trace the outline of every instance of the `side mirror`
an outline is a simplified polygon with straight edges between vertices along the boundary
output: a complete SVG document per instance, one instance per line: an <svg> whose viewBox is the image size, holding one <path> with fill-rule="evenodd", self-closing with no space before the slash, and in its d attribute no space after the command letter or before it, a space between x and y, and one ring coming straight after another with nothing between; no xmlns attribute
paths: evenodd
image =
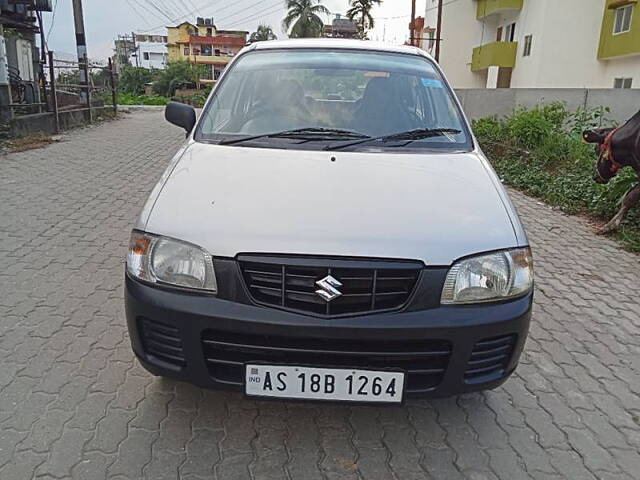
<svg viewBox="0 0 640 480"><path fill-rule="evenodd" d="M165 119L169 122L185 129L188 135L193 129L196 123L196 113L194 108L188 105L182 103L171 101L173 102L168 103L165 109Z"/></svg>

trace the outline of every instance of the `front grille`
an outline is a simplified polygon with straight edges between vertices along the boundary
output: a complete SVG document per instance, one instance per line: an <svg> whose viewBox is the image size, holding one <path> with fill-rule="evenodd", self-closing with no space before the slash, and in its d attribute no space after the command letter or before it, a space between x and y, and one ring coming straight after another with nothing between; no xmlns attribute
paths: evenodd
<svg viewBox="0 0 640 480"><path fill-rule="evenodd" d="M465 374L465 380L469 383L487 381L490 376L502 375L511 358L516 341L516 335L506 335L508 336L493 337L477 342L471 354Z"/></svg>
<svg viewBox="0 0 640 480"><path fill-rule="evenodd" d="M404 341L388 340L335 340L323 338L291 338L283 336L243 334L211 330L205 330L202 337L202 344L205 357L211 377L216 381L241 386L244 382L244 363L263 362L273 364L304 365L351 368L361 367L387 369L400 369L408 372L407 390L411 392L426 392L432 390L440 384L446 370L451 353L451 343L443 340L408 340Z"/></svg>
<svg viewBox="0 0 640 480"><path fill-rule="evenodd" d="M258 303L292 311L327 316L336 316L393 310L401 308L406 304L416 284L422 265L416 262L327 260L313 258L251 257L245 256L238 259L244 281L253 300ZM342 284L338 289L342 295L328 302L316 293L319 288L316 282L328 276L329 274Z"/></svg>
<svg viewBox="0 0 640 480"><path fill-rule="evenodd" d="M177 367L183 367L186 363L182 342L179 330L175 327L145 318L139 318L139 330L144 350L149 357Z"/></svg>

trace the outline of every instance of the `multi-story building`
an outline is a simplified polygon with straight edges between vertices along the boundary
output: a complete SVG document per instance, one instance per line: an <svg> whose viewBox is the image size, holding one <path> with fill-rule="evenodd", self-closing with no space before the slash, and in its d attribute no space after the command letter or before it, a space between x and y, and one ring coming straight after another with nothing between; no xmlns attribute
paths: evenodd
<svg viewBox="0 0 640 480"><path fill-rule="evenodd" d="M168 37L165 35L135 34L136 60L131 63L149 69L164 69L168 61L168 47L167 49Z"/></svg>
<svg viewBox="0 0 640 480"><path fill-rule="evenodd" d="M247 42L248 31L226 30L218 30L214 24L212 18L198 18L196 24L186 22L174 27L168 27L168 45L169 61L185 61L206 66L206 75L201 79L202 83L212 82L217 79L227 65Z"/></svg>
<svg viewBox="0 0 640 480"><path fill-rule="evenodd" d="M358 38L358 27L348 18L343 18L340 14L336 14L334 19L332 20L331 24L327 24L323 26L323 36L330 38Z"/></svg>
<svg viewBox="0 0 640 480"><path fill-rule="evenodd" d="M444 3L442 21L441 43L440 63L454 87L461 88L613 88L640 88L640 3L636 0L457 0ZM435 28L437 21L437 0L427 0L425 22L428 28ZM433 51L435 42L429 42L428 48Z"/></svg>
<svg viewBox="0 0 640 480"><path fill-rule="evenodd" d="M121 71L121 68L125 65L129 65L151 69L164 69L168 61L168 52L167 47L168 37L164 35L155 35L134 33L130 35L120 35L115 41L115 62L117 71Z"/></svg>

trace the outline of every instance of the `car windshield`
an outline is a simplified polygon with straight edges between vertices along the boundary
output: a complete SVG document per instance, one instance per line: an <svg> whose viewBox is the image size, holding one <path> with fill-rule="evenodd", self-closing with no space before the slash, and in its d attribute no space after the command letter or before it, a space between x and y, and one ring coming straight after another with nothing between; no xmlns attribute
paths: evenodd
<svg viewBox="0 0 640 480"><path fill-rule="evenodd" d="M321 149L331 147L340 149L340 143L345 143L347 149L417 149L469 150L472 146L469 133L452 93L431 61L424 57L414 55L346 50L286 50L253 51L242 55L230 68L216 89L204 112L195 137L197 141L232 143L239 146ZM406 136L396 139L380 139L380 137L417 130L433 130L435 134ZM372 136L372 141L354 142L354 138L365 139Z"/></svg>

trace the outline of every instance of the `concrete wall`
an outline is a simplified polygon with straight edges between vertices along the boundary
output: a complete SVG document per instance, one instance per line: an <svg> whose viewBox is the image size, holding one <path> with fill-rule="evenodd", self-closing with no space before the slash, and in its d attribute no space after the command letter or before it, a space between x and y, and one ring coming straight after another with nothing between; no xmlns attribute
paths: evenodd
<svg viewBox="0 0 640 480"><path fill-rule="evenodd" d="M41 132L51 134L55 133L55 120L53 112L44 112L44 113L28 115L17 117L9 123L9 137L15 137L22 136L34 133ZM60 130L64 131L88 125L88 112L84 111L65 111L63 110L59 112ZM113 111L113 106L105 106L103 107L94 107L94 118L101 115L110 115Z"/></svg>
<svg viewBox="0 0 640 480"><path fill-rule="evenodd" d="M609 117L621 123L628 119L640 109L640 89L531 89L525 88L515 89L455 89L456 93L467 116L471 120L493 115L503 116L511 114L517 106L532 107L557 101L561 101L567 104L568 109L575 110L579 107L593 108L607 106L611 109Z"/></svg>

